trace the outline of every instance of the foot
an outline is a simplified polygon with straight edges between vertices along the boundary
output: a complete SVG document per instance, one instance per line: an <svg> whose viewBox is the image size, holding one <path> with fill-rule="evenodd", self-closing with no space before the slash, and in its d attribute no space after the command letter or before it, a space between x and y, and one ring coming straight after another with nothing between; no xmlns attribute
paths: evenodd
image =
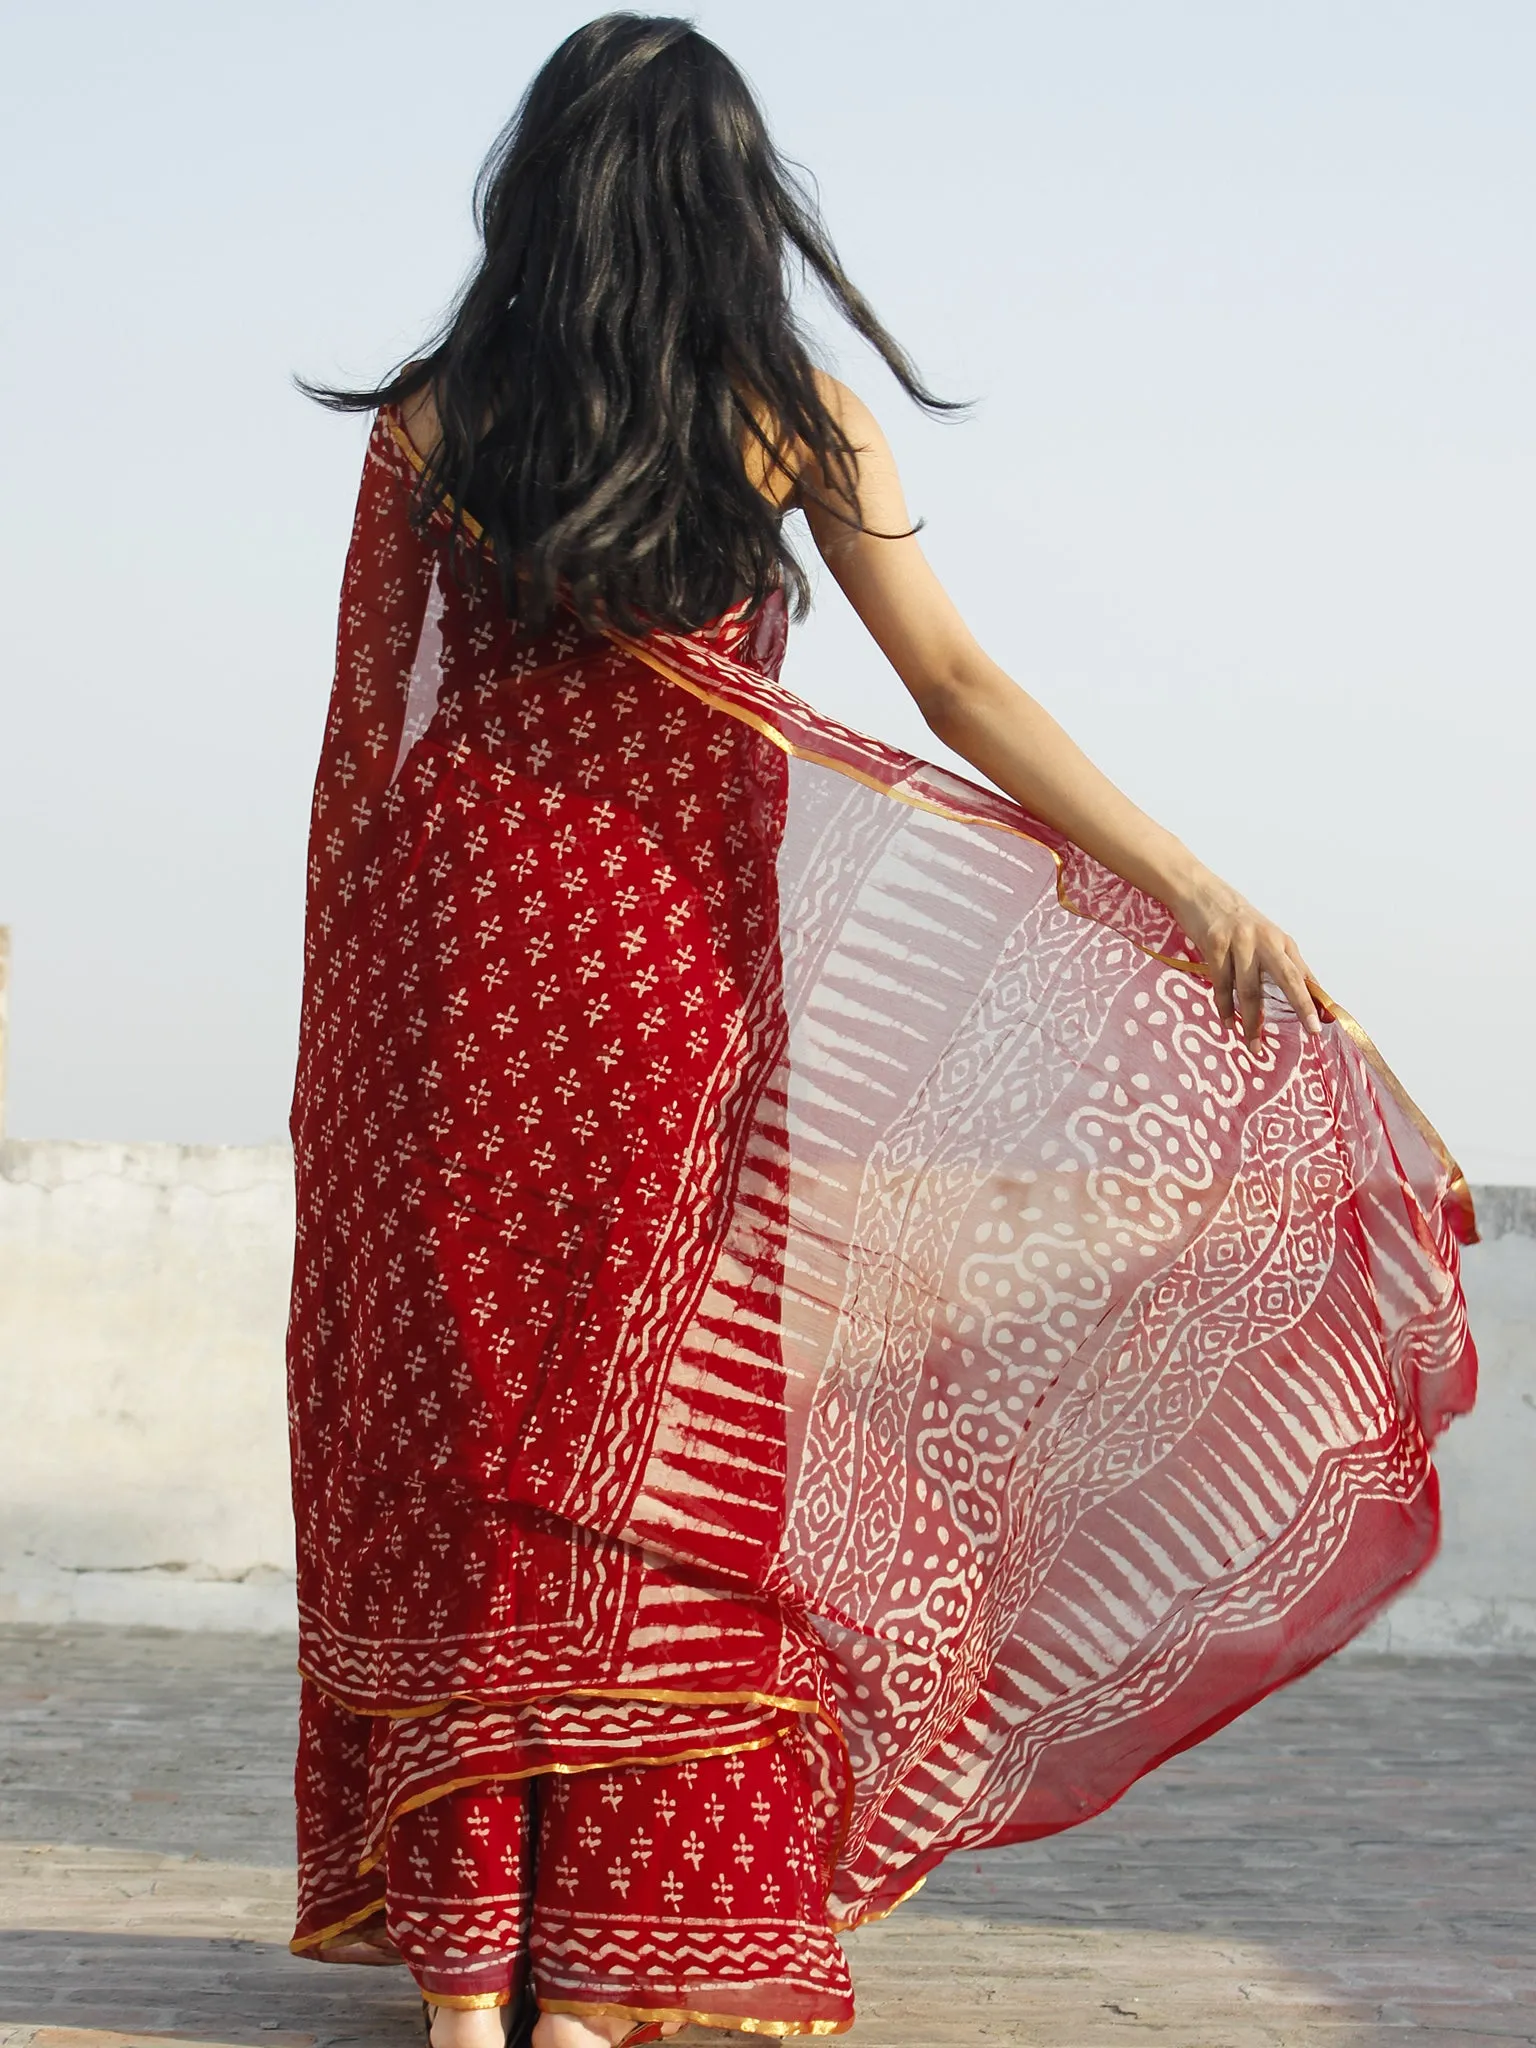
<svg viewBox="0 0 1536 2048"><path fill-rule="evenodd" d="M533 2048L615 2048L640 2024L627 2015L600 2013L581 2015L542 2013L535 2027L533 2037ZM684 2022L662 2022L661 2038L668 2039L681 2032Z"/></svg>
<svg viewBox="0 0 1536 2048"><path fill-rule="evenodd" d="M465 2009L431 2006L430 2048L505 2048L505 2015L502 2007L484 2007Z"/></svg>

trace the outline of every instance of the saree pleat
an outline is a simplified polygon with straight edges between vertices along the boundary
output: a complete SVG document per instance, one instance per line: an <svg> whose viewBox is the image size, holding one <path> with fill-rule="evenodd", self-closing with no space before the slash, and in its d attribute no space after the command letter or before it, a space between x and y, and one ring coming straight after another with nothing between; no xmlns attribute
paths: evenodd
<svg viewBox="0 0 1536 2048"><path fill-rule="evenodd" d="M300 1211L290 1348L303 1668L318 1701L310 1801L333 1795L300 1938L355 1910L399 1799L444 1786L492 1739L498 1776L545 1772L600 1748L614 1701L638 1702L620 1736L632 1760L672 1758L709 1728L741 1743L795 1715L837 1819L827 1909L843 1925L889 1909L944 1855L1067 1827L1353 1635L1432 1555L1439 1521L1429 1443L1474 1387L1455 1251L1472 1226L1464 1182L1355 1024L1333 1006L1316 1041L1272 991L1263 1042L1251 1051L1220 1026L1207 981L1168 913L1005 799L838 726L782 690L783 606L734 613L693 635L589 636L572 619L534 636L509 621L490 577L455 576L441 532L412 527L413 453L388 413L371 439L344 592L338 666L314 807L295 1141ZM400 1764L412 1741L436 1747L424 1778ZM438 1729L382 1743L363 1722Z"/></svg>

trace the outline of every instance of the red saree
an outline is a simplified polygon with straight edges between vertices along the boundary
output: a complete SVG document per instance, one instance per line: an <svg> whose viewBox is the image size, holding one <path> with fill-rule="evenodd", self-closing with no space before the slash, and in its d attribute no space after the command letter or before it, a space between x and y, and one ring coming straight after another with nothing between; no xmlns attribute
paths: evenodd
<svg viewBox="0 0 1536 2048"><path fill-rule="evenodd" d="M631 1762L747 1747L791 1714L820 1759L830 1918L847 1926L889 1909L944 1855L1065 1828L1349 1638L1430 1558L1438 1522L1429 1440L1472 1399L1473 1365L1455 1269L1471 1208L1452 1162L1342 1012L1311 1042L1278 997L1256 1052L1229 1036L1169 914L1006 800L825 720L779 687L783 608L633 643L564 624L532 637L509 622L492 583L463 589L409 519L413 457L389 414L372 435L349 562L311 839L305 1000L293 1121L300 1213L289 1352L304 1674L352 1738L351 1780L317 1737L301 1759L302 1949L377 1910L391 1820L461 1783L599 1766L614 1728ZM496 1753L465 1761L459 1736L414 1780L399 1735L454 1701L497 1710Z"/></svg>

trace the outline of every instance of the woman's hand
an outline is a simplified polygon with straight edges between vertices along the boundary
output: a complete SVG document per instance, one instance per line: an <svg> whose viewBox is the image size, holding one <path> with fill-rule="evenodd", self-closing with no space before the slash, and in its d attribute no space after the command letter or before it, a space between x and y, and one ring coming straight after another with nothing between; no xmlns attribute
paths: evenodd
<svg viewBox="0 0 1536 2048"><path fill-rule="evenodd" d="M1264 1018L1263 980L1267 977L1283 991L1309 1034L1318 1034L1322 1025L1308 986L1309 972L1294 940L1231 887L1209 871L1203 869L1170 906L1211 975L1218 1012L1228 1025L1239 1025L1250 1048L1260 1041Z"/></svg>

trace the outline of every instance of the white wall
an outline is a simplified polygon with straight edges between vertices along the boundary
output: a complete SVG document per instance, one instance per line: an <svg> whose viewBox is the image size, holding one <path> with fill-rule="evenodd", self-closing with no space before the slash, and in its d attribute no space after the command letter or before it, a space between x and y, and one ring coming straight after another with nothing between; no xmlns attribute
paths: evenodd
<svg viewBox="0 0 1536 2048"><path fill-rule="evenodd" d="M0 1619L85 1620L278 1630L293 1626L292 1535L288 1507L282 1346L293 1215L291 1167L286 1148L16 1142L0 1145L0 1368L4 1432L0 1487ZM1441 1453L1447 1536L1441 1558L1368 1636L1362 1648L1536 1651L1536 1267L1536 1189L1506 1189L1479 1196L1485 1242L1468 1253L1465 1271L1485 1376L1478 1410L1451 1430Z"/></svg>
<svg viewBox="0 0 1536 2048"><path fill-rule="evenodd" d="M1536 1654L1536 1315L1536 1187L1475 1190L1482 1241L1464 1253L1465 1284L1480 1361L1480 1392L1474 1412L1453 1425L1437 1450L1444 1514L1443 1549L1427 1573L1362 1637L1359 1648L1443 1652L1507 1650Z"/></svg>
<svg viewBox="0 0 1536 2048"><path fill-rule="evenodd" d="M4 1461L0 1471L0 1618L119 1621L177 1626L281 1628L293 1625L293 1540L288 1498L283 1340L293 1224L292 1168L287 1148L13 1142L0 1145L0 1385L3 1391Z"/></svg>

